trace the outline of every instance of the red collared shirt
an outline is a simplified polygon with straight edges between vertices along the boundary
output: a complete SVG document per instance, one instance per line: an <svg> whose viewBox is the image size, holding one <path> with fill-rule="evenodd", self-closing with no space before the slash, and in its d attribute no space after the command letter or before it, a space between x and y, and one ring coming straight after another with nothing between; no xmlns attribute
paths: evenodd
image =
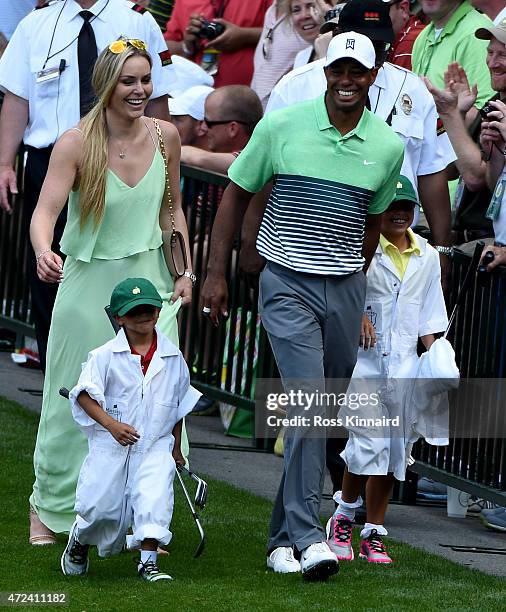
<svg viewBox="0 0 506 612"><path fill-rule="evenodd" d="M416 38L425 27L425 25L417 16L412 15L406 25L398 35L391 49L387 61L412 71L412 51Z"/></svg>
<svg viewBox="0 0 506 612"><path fill-rule="evenodd" d="M240 27L253 28L253 27L262 28L267 8L271 5L271 0L177 0L175 5L164 36L165 40L181 41L192 13L201 14L208 20L213 20L222 7L222 18ZM214 78L214 87L217 88L225 85L236 84L250 85L253 75L253 59L256 43L232 52L223 52L220 56L217 73ZM202 57L202 47L200 47L196 55L190 59L200 64ZM197 46L202 45L204 41L197 41Z"/></svg>
<svg viewBox="0 0 506 612"><path fill-rule="evenodd" d="M144 376L145 376L153 356L157 348L157 337L155 331L153 341L150 347L147 352L144 356L139 353L131 346L131 353L134 355L140 355L141 359L141 368Z"/></svg>

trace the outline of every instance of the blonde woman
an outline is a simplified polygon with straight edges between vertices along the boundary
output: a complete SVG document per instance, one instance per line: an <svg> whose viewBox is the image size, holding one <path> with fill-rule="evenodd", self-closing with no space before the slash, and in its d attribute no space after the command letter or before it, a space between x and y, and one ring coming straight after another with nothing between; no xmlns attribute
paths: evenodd
<svg viewBox="0 0 506 612"><path fill-rule="evenodd" d="M35 481L30 502L30 542L35 545L50 544L55 541L54 533L68 531L73 522L75 489L80 467L87 450L87 443L73 421L68 402L57 394L60 386L73 387L89 351L113 337L113 331L104 311L114 286L128 277L147 277L156 287L164 301L158 324L162 331L177 345L177 312L180 305L191 301L191 269L174 283L165 264L161 250L161 229L171 228L168 198L164 198L165 169L154 122L143 115L153 89L151 79L151 59L143 41L120 39L103 51L97 60L93 76L93 85L98 102L76 127L66 132L57 143L52 153L48 172L31 223L30 234L37 261L37 274L41 280L59 284L50 330L42 410L34 457ZM189 245L186 223L181 207L179 184L180 139L176 129L171 124L159 121L167 156L175 225ZM65 264L51 249L54 224L68 197L68 221L61 242L61 250L66 256Z"/></svg>
<svg viewBox="0 0 506 612"><path fill-rule="evenodd" d="M319 35L321 26L324 22L325 13L332 8L336 4L336 0L284 0L286 11L289 15L294 30L306 42L308 46L296 55L293 68L297 68L318 59L316 52L314 43Z"/></svg>

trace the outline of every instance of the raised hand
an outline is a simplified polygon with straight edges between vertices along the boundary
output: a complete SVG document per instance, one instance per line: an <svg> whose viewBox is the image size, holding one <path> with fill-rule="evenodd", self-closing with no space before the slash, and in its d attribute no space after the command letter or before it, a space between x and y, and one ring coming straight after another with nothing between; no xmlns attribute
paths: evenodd
<svg viewBox="0 0 506 612"><path fill-rule="evenodd" d="M205 45L205 47L209 47L224 52L234 52L239 50L245 46L245 40L243 34L242 28L221 18L217 18L212 21L219 23L225 27L225 29L223 33L214 39L209 41Z"/></svg>
<svg viewBox="0 0 506 612"><path fill-rule="evenodd" d="M449 114L458 109L458 96L457 92L449 88L444 89L440 89L433 85L427 77L423 76L420 77L433 97L439 115Z"/></svg>
<svg viewBox="0 0 506 612"><path fill-rule="evenodd" d="M478 91L476 84L471 87L465 71L456 61L448 65L448 68L444 75L444 80L446 89L457 95L457 105L460 112L466 114L472 107L476 101Z"/></svg>

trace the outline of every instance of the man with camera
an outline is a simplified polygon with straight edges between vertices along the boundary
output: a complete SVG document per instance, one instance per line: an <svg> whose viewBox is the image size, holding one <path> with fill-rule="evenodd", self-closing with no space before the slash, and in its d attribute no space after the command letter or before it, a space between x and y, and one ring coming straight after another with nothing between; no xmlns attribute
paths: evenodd
<svg viewBox="0 0 506 612"><path fill-rule="evenodd" d="M164 37L171 53L185 56L199 64L215 78L215 88L231 84L240 84L249 85L253 75L253 59L255 48L260 36L266 11L270 4L270 0L204 0L177 0Z"/></svg>
<svg viewBox="0 0 506 612"><path fill-rule="evenodd" d="M439 113L457 156L456 168L461 176L461 188L457 194L457 206L454 224L454 243L466 252L473 253L476 240L484 240L489 243L493 242L494 233L496 241L506 242L497 238L497 223L488 212L494 190L494 185L487 184L486 175L487 164L500 153L496 145L487 145L481 157L478 144L483 124L499 118L495 100L506 101L506 18L499 25L479 28L476 32L475 37L488 41L486 64L488 66L492 89L496 91L496 95L483 106L470 126L466 126L465 118L468 112L476 101L476 86L470 87L466 73L462 67L455 63L449 65L444 77L446 89L438 89L430 80L424 79L435 100Z"/></svg>

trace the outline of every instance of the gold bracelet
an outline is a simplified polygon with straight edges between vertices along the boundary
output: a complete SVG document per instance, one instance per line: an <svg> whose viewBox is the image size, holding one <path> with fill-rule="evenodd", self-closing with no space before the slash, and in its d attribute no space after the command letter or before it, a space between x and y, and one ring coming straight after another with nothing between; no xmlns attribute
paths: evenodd
<svg viewBox="0 0 506 612"><path fill-rule="evenodd" d="M40 258L44 255L49 252L51 252L51 249L47 249L47 250L42 251L37 255L36 256L36 262L38 262Z"/></svg>

